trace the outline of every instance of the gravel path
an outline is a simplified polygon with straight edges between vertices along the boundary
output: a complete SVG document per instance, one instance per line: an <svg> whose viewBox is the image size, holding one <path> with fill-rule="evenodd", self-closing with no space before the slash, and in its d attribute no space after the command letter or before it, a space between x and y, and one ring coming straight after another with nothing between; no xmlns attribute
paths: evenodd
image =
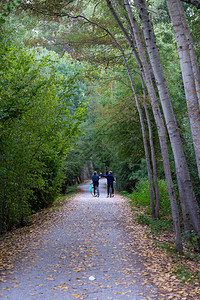
<svg viewBox="0 0 200 300"><path fill-rule="evenodd" d="M81 299L101 300L110 299L129 299L133 300L138 299L164 299L157 289L151 282L148 277L144 275L144 268L135 247L128 221L131 215L130 207L121 196L117 195L113 198L106 198L105 179L100 179L100 197L96 198L92 197L89 191L89 183L80 186L81 192L60 209L54 222L49 223L42 227L40 229L31 240L27 240L27 244L23 251L14 264L13 269L2 272L0 287L0 299L10 299L14 300L31 299L70 299L68 300Z"/></svg>

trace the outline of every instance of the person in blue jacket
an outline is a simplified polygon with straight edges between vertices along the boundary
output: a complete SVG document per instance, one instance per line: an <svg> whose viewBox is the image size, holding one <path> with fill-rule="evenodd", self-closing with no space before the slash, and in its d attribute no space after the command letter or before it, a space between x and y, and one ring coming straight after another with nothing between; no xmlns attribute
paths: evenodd
<svg viewBox="0 0 200 300"><path fill-rule="evenodd" d="M103 175L105 174L100 173L101 176L107 178L107 197L109 197L109 192L111 186L112 196L113 198L114 196L114 183L115 179L112 173L112 171L110 171L109 170L108 175Z"/></svg>
<svg viewBox="0 0 200 300"><path fill-rule="evenodd" d="M92 178L94 193L94 197L97 197L95 196L99 197L99 177L96 171L95 170L93 176L92 174Z"/></svg>

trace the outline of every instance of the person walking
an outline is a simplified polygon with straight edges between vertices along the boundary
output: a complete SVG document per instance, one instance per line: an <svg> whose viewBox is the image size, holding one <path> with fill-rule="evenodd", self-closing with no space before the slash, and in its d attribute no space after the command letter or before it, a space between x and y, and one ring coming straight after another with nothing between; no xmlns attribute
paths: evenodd
<svg viewBox="0 0 200 300"><path fill-rule="evenodd" d="M94 195L92 196L96 197L99 197L99 177L96 170L95 172L94 170L94 175L93 173L92 178L93 185Z"/></svg>
<svg viewBox="0 0 200 300"><path fill-rule="evenodd" d="M114 197L114 183L115 179L112 173L112 171L110 171L109 170L108 175L103 175L105 174L100 173L101 176L106 178L107 180L107 197L109 197L109 192L111 187L111 197Z"/></svg>

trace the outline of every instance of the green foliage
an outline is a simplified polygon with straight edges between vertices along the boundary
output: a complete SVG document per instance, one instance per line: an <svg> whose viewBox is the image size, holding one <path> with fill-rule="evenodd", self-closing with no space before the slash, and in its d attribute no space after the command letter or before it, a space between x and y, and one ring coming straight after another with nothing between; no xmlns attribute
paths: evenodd
<svg viewBox="0 0 200 300"><path fill-rule="evenodd" d="M78 187L76 186L78 185L73 185L75 186L69 186L66 191L66 194L71 194L79 191Z"/></svg>
<svg viewBox="0 0 200 300"><path fill-rule="evenodd" d="M174 272L181 282L186 283L184 282L191 283L196 279L199 279L200 277L200 276L199 272L193 272L190 268L185 265L180 263L181 264L178 264L175 270L174 271Z"/></svg>
<svg viewBox="0 0 200 300"><path fill-rule="evenodd" d="M138 223L142 224L147 225L150 227L151 233L159 233L161 231L167 231L172 230L172 220L162 219L157 219L151 218L148 216L144 214L138 214L136 219Z"/></svg>
<svg viewBox="0 0 200 300"><path fill-rule="evenodd" d="M54 64L47 56L39 60L33 52L13 47L8 47L1 43L0 56L1 63L0 72L0 96L1 100L0 107L0 154L1 158L0 169L1 179L0 183L1 189L0 195L1 217L0 232L10 228L14 225L17 226L24 224L28 215L31 211L36 211L52 203L59 192L63 176L61 169L66 152L69 151L73 141L80 132L79 127L84 117L87 105L84 100L80 103L74 105L73 100L73 93L76 89L74 80L55 71Z"/></svg>
<svg viewBox="0 0 200 300"><path fill-rule="evenodd" d="M130 196L131 201L131 205L139 207L146 207L150 210L150 202L149 189L148 180L149 179L145 178L139 181L136 185L135 189L133 191ZM166 216L170 215L171 211L170 201L169 198L166 184L165 180L158 180L159 193L160 197L160 215L162 216Z"/></svg>
<svg viewBox="0 0 200 300"><path fill-rule="evenodd" d="M124 74L123 66L117 63L116 68L113 64L108 71L99 70L98 79L96 80L93 79L92 86L90 90L90 105L91 109L90 124L90 144L92 147L93 151L89 152L91 155L92 161L97 167L97 169L104 170L112 169L117 179L116 185L118 190L126 190L131 191L134 187L137 178L134 178L134 172L139 169L138 163L144 154L142 142L140 125L134 99L130 88L121 82L122 75L124 80L128 80Z"/></svg>
<svg viewBox="0 0 200 300"><path fill-rule="evenodd" d="M198 235L197 236L196 232L192 231L188 233L184 232L183 231L182 237L183 235L183 240L185 240L185 242L187 245L187 247L188 251L193 250L197 251L198 253L199 247L199 243L198 245L199 240ZM190 256L190 252L188 252L189 257ZM200 261L200 256L199 259Z"/></svg>
<svg viewBox="0 0 200 300"><path fill-rule="evenodd" d="M172 231L172 223L173 225L171 214L171 208L165 180L158 180L159 193L160 197L160 213L161 219L157 219L153 218L150 217L151 213L150 204L149 187L147 178L143 178L145 179L142 179L137 183L135 188L131 194L129 195L130 201L131 206L134 207L145 208L145 212L137 214L137 222L141 224L147 225L149 228L151 233L156 234L157 234L161 231Z"/></svg>
<svg viewBox="0 0 200 300"><path fill-rule="evenodd" d="M10 1L5 3L0 4L0 26L6 22L6 19L13 9L21 4L21 0L12 0L14 1Z"/></svg>

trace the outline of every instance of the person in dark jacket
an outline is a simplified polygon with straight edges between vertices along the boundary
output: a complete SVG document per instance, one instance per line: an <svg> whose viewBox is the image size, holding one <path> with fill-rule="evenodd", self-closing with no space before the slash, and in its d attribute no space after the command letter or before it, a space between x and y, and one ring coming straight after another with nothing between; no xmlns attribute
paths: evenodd
<svg viewBox="0 0 200 300"><path fill-rule="evenodd" d="M99 177L96 171L95 170L93 176L92 174L92 178L94 193L94 197L97 197L95 196L99 197Z"/></svg>
<svg viewBox="0 0 200 300"><path fill-rule="evenodd" d="M104 174L100 173L101 176L107 178L107 197L109 197L109 192L111 186L112 196L113 198L114 196L114 183L115 179L112 173L112 171L110 171L109 170L108 175L102 175Z"/></svg>

